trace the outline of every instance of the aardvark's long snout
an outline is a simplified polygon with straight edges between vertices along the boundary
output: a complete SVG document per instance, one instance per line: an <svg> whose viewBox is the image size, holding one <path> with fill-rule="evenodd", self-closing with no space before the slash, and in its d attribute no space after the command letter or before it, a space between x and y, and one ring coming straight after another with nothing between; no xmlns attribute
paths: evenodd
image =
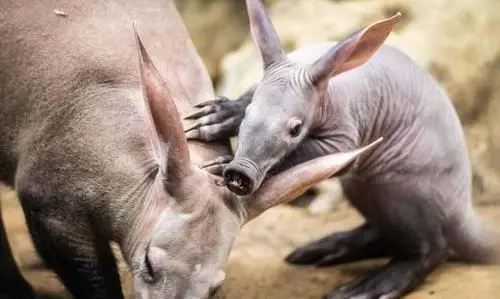
<svg viewBox="0 0 500 299"><path fill-rule="evenodd" d="M259 186L262 179L262 174L256 164L249 160L240 158L236 158L228 164L224 171L223 175L226 183L230 191L236 194L241 196L248 195L254 192Z"/></svg>

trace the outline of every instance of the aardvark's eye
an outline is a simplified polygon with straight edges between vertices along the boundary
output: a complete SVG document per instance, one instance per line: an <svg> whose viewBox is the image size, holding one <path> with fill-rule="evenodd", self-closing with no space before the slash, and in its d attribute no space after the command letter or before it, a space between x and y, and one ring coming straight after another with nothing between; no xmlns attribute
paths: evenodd
<svg viewBox="0 0 500 299"><path fill-rule="evenodd" d="M289 133L291 137L296 137L300 135L303 123L303 121L298 119L293 119L289 121Z"/></svg>
<svg viewBox="0 0 500 299"><path fill-rule="evenodd" d="M145 282L150 283L154 283L155 279L155 275L153 267L148 257L148 254L145 255L144 266L144 271L142 271L141 275Z"/></svg>

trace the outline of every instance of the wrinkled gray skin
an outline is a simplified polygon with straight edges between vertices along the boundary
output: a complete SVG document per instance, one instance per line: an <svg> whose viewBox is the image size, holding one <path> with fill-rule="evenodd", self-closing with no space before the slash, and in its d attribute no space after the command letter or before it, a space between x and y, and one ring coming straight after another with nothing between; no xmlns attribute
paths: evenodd
<svg viewBox="0 0 500 299"><path fill-rule="evenodd" d="M198 120L187 132L190 139L211 140L228 137L227 132L239 132L237 149L233 160L223 159L216 161L224 168L224 176L229 188L238 195L253 194L270 171L279 171L301 162L324 155L355 148L381 137L385 139L376 150L358 160L340 178L347 198L366 220L365 224L351 231L336 233L299 248L287 257L287 261L294 264L334 265L363 259L387 256L392 258L386 266L326 293L325 298L390 298L402 296L416 287L447 258L450 248L464 260L480 262L498 261L498 240L481 227L471 205L471 173L464 135L459 120L450 100L434 80L403 53L393 48L381 45L398 19L399 14L358 31L339 43L331 42L312 45L298 50L286 56L279 46L279 39L259 0L246 0L252 33L262 55L264 74L262 81L235 101L220 99L200 105L200 110L186 118Z"/></svg>
<svg viewBox="0 0 500 299"><path fill-rule="evenodd" d="M290 169L264 182L254 195L240 198L225 188L222 179L194 166L219 156L231 154L228 140L207 144L195 141L187 142L179 114L191 113L193 105L214 97L209 77L172 2L151 0L135 1L126 0L52 1L5 0L0 2L0 180L16 188L36 248L48 267L53 269L70 292L77 298L123 298L118 274L109 241L118 243L133 273L137 298L206 298L218 288L224 278L223 268L235 238L243 225L270 207L294 198L310 186L332 175L378 143L357 151L327 156ZM0 298L34 298L33 292L16 267L0 220ZM53 13L54 9L62 10L66 17ZM137 32L134 36L133 21Z"/></svg>
<svg viewBox="0 0 500 299"><path fill-rule="evenodd" d="M201 172L196 180L204 194L198 193L188 198L175 188L164 191L162 174L158 173L158 161L153 152L147 133L151 126L147 123L138 67L138 53L132 25L134 20L151 50L152 55L183 111L187 111L196 102L211 96L211 83L171 1L15 1L5 0L0 6L0 180L17 189L34 243L46 265L55 270L71 293L78 298L122 298L120 282L108 241L118 242L133 272L138 298L203 298L223 280L222 268L241 221L232 210L220 200L223 189L214 187L214 179ZM0 297L16 298L31 297L31 289L18 274L3 236L0 240ZM193 161L200 161L229 152L224 142L208 146L192 143ZM67 17L55 15L54 8L68 13ZM207 222L221 230L211 229L199 224ZM191 207L195 202L199 207Z"/></svg>

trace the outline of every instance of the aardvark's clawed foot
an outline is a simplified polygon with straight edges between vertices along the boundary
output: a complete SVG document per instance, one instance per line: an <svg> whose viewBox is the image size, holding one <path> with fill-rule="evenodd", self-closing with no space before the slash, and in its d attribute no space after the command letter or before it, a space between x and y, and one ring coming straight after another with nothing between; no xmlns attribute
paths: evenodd
<svg viewBox="0 0 500 299"><path fill-rule="evenodd" d="M420 283L423 279L422 275L419 270L423 268L419 265L422 261L392 261L387 265L379 269L374 270L373 272L349 282L325 294L323 299L342 299L346 298L367 299L386 299L399 298L408 292Z"/></svg>
<svg viewBox="0 0 500 299"><path fill-rule="evenodd" d="M234 101L220 96L219 98L196 105L197 110L183 118L193 120L196 122L185 130L187 140L188 139L199 140L207 142L231 137L236 135L244 115L245 107L241 105L240 101Z"/></svg>
<svg viewBox="0 0 500 299"><path fill-rule="evenodd" d="M286 261L291 264L304 265L329 266L356 261L364 259L375 258L386 256L386 251L380 238L377 230L367 223L350 231L335 233L317 240L298 248L287 257Z"/></svg>

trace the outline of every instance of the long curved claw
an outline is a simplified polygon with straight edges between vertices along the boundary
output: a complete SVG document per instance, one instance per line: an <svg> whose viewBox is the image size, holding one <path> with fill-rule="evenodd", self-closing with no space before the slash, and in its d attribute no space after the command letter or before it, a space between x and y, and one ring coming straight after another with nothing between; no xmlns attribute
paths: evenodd
<svg viewBox="0 0 500 299"><path fill-rule="evenodd" d="M218 164L226 164L232 161L234 157L233 155L225 155L217 157L213 160L206 162L200 166L201 169Z"/></svg>
<svg viewBox="0 0 500 299"><path fill-rule="evenodd" d="M223 172L228 163L232 161L234 156L230 155L223 155L225 156L220 156L214 159L215 160L208 161L203 164L198 168L203 169L208 172L215 175L222 175Z"/></svg>
<svg viewBox="0 0 500 299"><path fill-rule="evenodd" d="M221 96L219 96L215 98L217 99L207 101L205 102L194 105L195 108L201 108L210 105L215 105L225 101L229 100L228 98Z"/></svg>
<svg viewBox="0 0 500 299"><path fill-rule="evenodd" d="M205 116L212 113L216 111L215 107L213 106L204 106L206 107L202 107L201 109L194 112L184 117L184 120L195 119L196 119L202 116Z"/></svg>
<svg viewBox="0 0 500 299"><path fill-rule="evenodd" d="M199 123L196 123L184 130L185 133L187 133L196 129L197 129L203 125Z"/></svg>

